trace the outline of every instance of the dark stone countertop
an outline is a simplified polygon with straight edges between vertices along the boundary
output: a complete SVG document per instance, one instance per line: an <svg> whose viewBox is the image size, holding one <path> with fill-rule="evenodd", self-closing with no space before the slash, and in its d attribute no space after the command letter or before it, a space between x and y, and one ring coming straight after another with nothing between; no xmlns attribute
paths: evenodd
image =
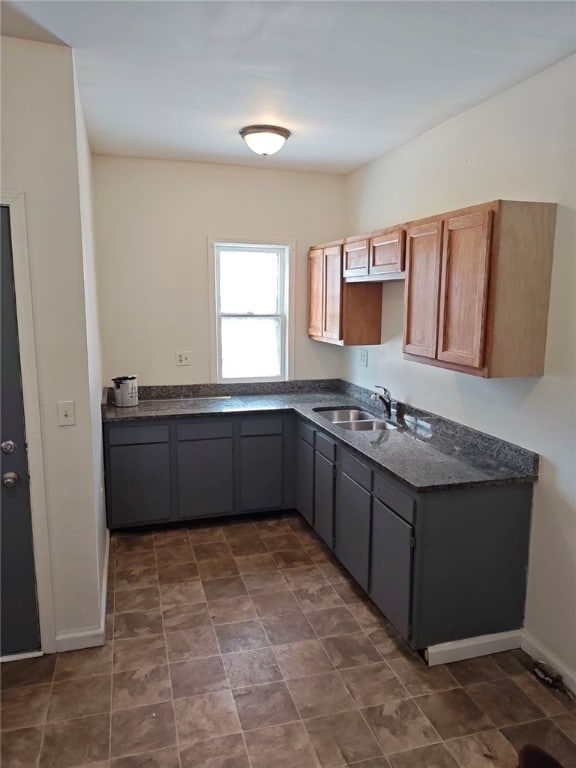
<svg viewBox="0 0 576 768"><path fill-rule="evenodd" d="M335 380L332 386L320 381L317 391L310 391L313 381L300 388L292 386L287 393L269 391L261 394L237 394L223 398L216 385L198 385L185 389L157 387L140 388L140 398L145 393L155 399L141 399L137 406L120 408L110 404L112 390L106 391L102 408L103 422L114 423L144 419L169 419L207 415L285 411L294 412L320 428L412 489L419 492L454 488L536 481L538 476L538 455L523 448L440 417L408 406L403 406L404 416L397 422L397 428L371 432L353 432L331 423L317 410L332 407L360 407L382 417L382 410L378 403L369 400L369 391ZM183 392L194 396L177 397Z"/></svg>

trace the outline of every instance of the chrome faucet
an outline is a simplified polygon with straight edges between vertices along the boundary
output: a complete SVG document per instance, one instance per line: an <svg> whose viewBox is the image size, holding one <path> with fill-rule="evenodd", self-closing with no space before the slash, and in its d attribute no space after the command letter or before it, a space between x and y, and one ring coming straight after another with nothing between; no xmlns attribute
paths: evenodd
<svg viewBox="0 0 576 768"><path fill-rule="evenodd" d="M370 399L381 403L383 407L387 417L390 419L392 415L392 398L391 394L389 390L383 386L379 385L375 385L375 389L381 389L382 393L376 392L372 394Z"/></svg>

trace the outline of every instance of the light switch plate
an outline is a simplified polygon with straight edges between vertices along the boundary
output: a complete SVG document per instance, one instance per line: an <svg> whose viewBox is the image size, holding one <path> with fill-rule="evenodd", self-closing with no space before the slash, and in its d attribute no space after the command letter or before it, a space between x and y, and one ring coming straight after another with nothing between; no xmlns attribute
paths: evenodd
<svg viewBox="0 0 576 768"><path fill-rule="evenodd" d="M75 400L63 400L57 402L58 424L60 426L72 426L76 424L75 405Z"/></svg>
<svg viewBox="0 0 576 768"><path fill-rule="evenodd" d="M360 350L360 365L363 367L367 368L368 366L368 350L364 349Z"/></svg>

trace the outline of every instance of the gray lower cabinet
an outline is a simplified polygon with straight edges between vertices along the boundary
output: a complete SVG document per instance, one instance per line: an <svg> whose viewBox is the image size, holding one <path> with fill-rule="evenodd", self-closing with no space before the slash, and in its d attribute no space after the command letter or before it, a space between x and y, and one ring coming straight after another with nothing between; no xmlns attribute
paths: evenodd
<svg viewBox="0 0 576 768"><path fill-rule="evenodd" d="M314 529L405 640L416 649L470 637L518 629L523 625L532 495L532 484L518 484L435 490L419 493L361 460L348 447L336 442L320 429L315 429L314 448L300 437L298 448L298 508L309 520L312 515ZM311 481L314 489L312 513L309 507Z"/></svg>
<svg viewBox="0 0 576 768"><path fill-rule="evenodd" d="M292 472L294 449L291 429L285 430L285 415L269 414L209 416L170 420L165 422L138 420L127 422L105 423L104 428L105 462L108 525L112 529L181 520L237 514L245 511L278 510L294 504L286 468Z"/></svg>
<svg viewBox="0 0 576 768"><path fill-rule="evenodd" d="M322 432L317 431L315 435L314 468L314 530L332 550L334 546L334 519L337 447L335 442Z"/></svg>
<svg viewBox="0 0 576 768"><path fill-rule="evenodd" d="M529 544L532 492L532 484L507 485L452 489L419 494L416 510L412 600L412 627L411 644L419 648L463 638L515 630L523 626Z"/></svg>
<svg viewBox="0 0 576 768"><path fill-rule="evenodd" d="M314 458L314 530L332 550L334 539L334 512L335 490L335 464L316 450Z"/></svg>
<svg viewBox="0 0 576 768"><path fill-rule="evenodd" d="M170 520L172 507L171 496L171 472L169 430L168 425L157 425L151 426L145 424L118 428L109 435L106 479L107 491L107 508L110 527L118 527L157 523Z"/></svg>
<svg viewBox="0 0 576 768"><path fill-rule="evenodd" d="M234 472L233 423L230 419L198 420L176 424L177 505L177 518L184 519L232 514L234 510L235 489Z"/></svg>
<svg viewBox="0 0 576 768"><path fill-rule="evenodd" d="M304 518L310 525L314 525L314 448L302 438L299 436L297 447L297 507Z"/></svg>
<svg viewBox="0 0 576 768"><path fill-rule="evenodd" d="M410 616L411 607L412 579L413 528L384 504L374 498L373 505L373 516L371 546L371 578L369 594L373 601L404 638L409 638L411 621Z"/></svg>
<svg viewBox="0 0 576 768"><path fill-rule="evenodd" d="M301 420L298 424L296 454L297 489L296 496L296 504L297 508L306 521L312 526L314 525L314 446L315 430Z"/></svg>
<svg viewBox="0 0 576 768"><path fill-rule="evenodd" d="M282 489L283 443L281 434L274 436L263 436L245 437L241 438L240 457L240 505L241 511L252 511L282 508Z"/></svg>
<svg viewBox="0 0 576 768"><path fill-rule="evenodd" d="M339 454L335 511L335 553L341 562L364 590L368 591L369 579L370 540L372 507L371 480L372 472L363 464L353 457L346 450L341 450Z"/></svg>
<svg viewBox="0 0 576 768"><path fill-rule="evenodd" d="M110 529L261 510L280 510L292 505L296 497L299 511L414 650L465 638L519 629L523 624L533 488L531 483L457 488L417 492L363 460L345 446L303 420L297 425L283 414L277 413L111 423L104 426L108 522ZM297 480L297 493L290 487Z"/></svg>
<svg viewBox="0 0 576 768"><path fill-rule="evenodd" d="M250 511L281 509L283 502L283 416L275 415L260 415L241 419L240 424L240 511Z"/></svg>

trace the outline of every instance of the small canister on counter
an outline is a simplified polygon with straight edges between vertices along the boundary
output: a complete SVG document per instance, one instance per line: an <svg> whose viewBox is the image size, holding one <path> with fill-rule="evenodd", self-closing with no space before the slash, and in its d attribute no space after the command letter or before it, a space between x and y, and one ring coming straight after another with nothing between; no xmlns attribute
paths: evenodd
<svg viewBox="0 0 576 768"><path fill-rule="evenodd" d="M115 405L121 407L126 407L138 405L138 384L136 375L127 375L113 378L114 388L114 395Z"/></svg>

